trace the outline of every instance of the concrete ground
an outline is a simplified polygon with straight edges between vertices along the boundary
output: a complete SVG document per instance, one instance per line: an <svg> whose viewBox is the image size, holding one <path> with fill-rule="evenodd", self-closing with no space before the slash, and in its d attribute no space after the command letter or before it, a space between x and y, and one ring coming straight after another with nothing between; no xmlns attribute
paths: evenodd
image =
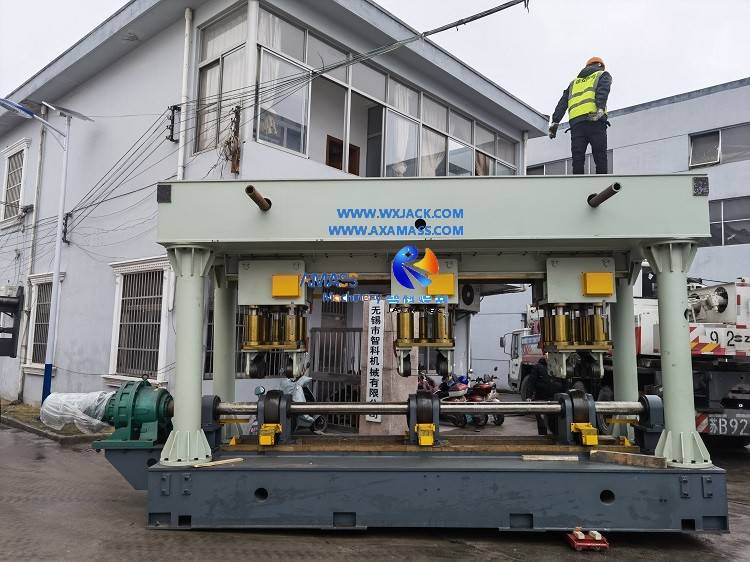
<svg viewBox="0 0 750 562"><path fill-rule="evenodd" d="M612 546L608 553L576 553L569 548L562 533L501 533L488 530L369 530L364 532L182 531L157 531L145 529L146 501L145 492L134 491L104 458L85 445L66 446L0 425L0 560L82 560L101 559L124 560L243 560L258 557L268 560L430 560L456 560L460 559L557 561L598 559L667 561L750 560L750 450L713 453L715 462L729 471L730 523L730 535L641 535L607 534ZM533 434L536 427L532 418L512 417L501 427L488 426L480 431L510 435ZM458 432L474 432L470 427Z"/></svg>

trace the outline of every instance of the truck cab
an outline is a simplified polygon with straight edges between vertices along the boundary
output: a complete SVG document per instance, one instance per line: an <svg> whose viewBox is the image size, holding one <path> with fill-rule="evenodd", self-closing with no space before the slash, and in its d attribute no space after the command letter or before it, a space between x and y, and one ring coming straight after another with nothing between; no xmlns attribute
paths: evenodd
<svg viewBox="0 0 750 562"><path fill-rule="evenodd" d="M531 328L521 328L504 335L502 339L502 346L505 353L510 356L508 379L508 384L513 391L518 391L521 387L524 377L529 374L530 367L537 363L544 355L539 345L541 337L539 333L532 333Z"/></svg>

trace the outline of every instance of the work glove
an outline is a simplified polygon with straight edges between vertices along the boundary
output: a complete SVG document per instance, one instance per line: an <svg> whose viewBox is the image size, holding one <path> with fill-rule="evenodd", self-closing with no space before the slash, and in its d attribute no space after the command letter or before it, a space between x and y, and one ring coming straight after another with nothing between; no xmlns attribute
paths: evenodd
<svg viewBox="0 0 750 562"><path fill-rule="evenodd" d="M556 136L557 130L559 126L559 123L552 123L549 128L549 132L548 135L550 139L554 139Z"/></svg>
<svg viewBox="0 0 750 562"><path fill-rule="evenodd" d="M604 110L599 108L596 112L589 115L589 120L593 121L597 121L605 117L605 113Z"/></svg>

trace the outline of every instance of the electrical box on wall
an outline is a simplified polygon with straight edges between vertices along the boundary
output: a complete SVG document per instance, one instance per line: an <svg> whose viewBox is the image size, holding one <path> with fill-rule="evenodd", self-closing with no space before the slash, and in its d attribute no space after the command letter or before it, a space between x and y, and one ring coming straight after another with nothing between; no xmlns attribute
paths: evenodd
<svg viewBox="0 0 750 562"><path fill-rule="evenodd" d="M548 258L546 264L547 274L545 292L545 302L550 304L563 303L580 303L615 302L615 260L610 257L579 257L574 258Z"/></svg>
<svg viewBox="0 0 750 562"><path fill-rule="evenodd" d="M0 356L15 358L17 354L18 343L20 324L23 310L24 298L24 290L23 286L0 286L0 315L3 321L0 325ZM5 321L6 317L10 319L10 323Z"/></svg>
<svg viewBox="0 0 750 562"><path fill-rule="evenodd" d="M304 262L299 260L255 260L239 262L238 271L238 305L304 305L306 301L306 285L304 284L305 268Z"/></svg>

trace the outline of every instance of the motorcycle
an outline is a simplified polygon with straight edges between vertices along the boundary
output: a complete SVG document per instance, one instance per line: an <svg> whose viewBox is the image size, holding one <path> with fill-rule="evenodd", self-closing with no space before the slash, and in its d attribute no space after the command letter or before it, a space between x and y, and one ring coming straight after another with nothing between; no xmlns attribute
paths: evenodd
<svg viewBox="0 0 750 562"><path fill-rule="evenodd" d="M498 402L496 389L496 385L493 380L497 377L492 377L486 375L482 378L475 378L474 385L470 387L466 395L466 399L471 402ZM472 421L477 427L481 427L487 424L490 416L486 414L472 415ZM499 426L503 424L505 419L504 414L493 414L492 418L495 425Z"/></svg>

